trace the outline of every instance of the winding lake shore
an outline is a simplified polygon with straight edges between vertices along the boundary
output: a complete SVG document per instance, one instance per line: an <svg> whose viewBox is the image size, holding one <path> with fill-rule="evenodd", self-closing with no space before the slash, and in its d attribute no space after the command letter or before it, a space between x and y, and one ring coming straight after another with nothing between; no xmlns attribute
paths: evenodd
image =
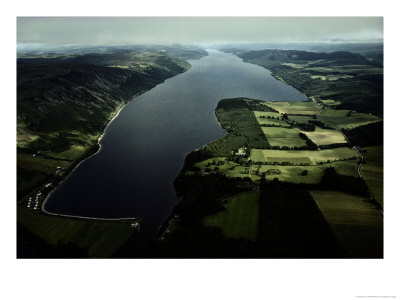
<svg viewBox="0 0 400 300"><path fill-rule="evenodd" d="M45 207L46 203L51 196L51 195L57 188L61 184L80 166L83 162L89 159L93 156L100 152L101 148L101 141L104 136L105 132L107 128L118 116L123 108L131 101L138 96L145 92L144 90L143 92L136 94L130 98L127 102L120 105L114 112L110 114L109 120L105 126L101 133L98 134L97 140L97 144L90 148L81 158L76 160L71 167L69 172L68 169L63 175L58 178L58 182L53 189L49 191L45 197L44 201L42 202L41 209L46 214L59 216L66 217L78 218L89 219L94 219L107 220L104 218L93 218L89 217L72 215L64 214L57 214L46 210ZM109 219L112 220L133 219L137 219L134 217L130 218Z"/></svg>

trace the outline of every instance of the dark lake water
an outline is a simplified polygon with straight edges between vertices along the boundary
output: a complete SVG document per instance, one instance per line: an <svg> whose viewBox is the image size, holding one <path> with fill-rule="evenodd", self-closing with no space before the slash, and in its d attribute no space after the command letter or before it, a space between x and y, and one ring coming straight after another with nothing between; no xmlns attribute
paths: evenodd
<svg viewBox="0 0 400 300"><path fill-rule="evenodd" d="M140 239L147 240L154 238L161 223L168 216L179 199L175 194L172 183L182 167L186 154L216 139L225 135L214 114L215 107L220 99L244 96L255 99L270 100L304 101L307 97L295 89L273 78L268 70L258 66L246 63L236 56L216 51L209 51L209 56L190 62L193 66L189 71L169 79L130 102L107 128L101 143L101 151L82 163L57 189L48 199L45 208L49 212L82 216L114 218L119 217L143 217Z"/></svg>

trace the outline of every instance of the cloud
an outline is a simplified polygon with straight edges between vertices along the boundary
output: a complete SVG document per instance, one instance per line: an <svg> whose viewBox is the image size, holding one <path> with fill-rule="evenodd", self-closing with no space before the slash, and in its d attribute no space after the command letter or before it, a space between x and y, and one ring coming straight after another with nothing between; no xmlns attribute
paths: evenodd
<svg viewBox="0 0 400 300"><path fill-rule="evenodd" d="M97 45L110 44L131 44L150 43L155 44L184 43L192 43L196 44L222 42L308 42L331 41L366 42L374 42L383 40L383 18L379 17L215 17L78 17L18 17L17 22L17 43L42 43L53 46L67 44Z"/></svg>

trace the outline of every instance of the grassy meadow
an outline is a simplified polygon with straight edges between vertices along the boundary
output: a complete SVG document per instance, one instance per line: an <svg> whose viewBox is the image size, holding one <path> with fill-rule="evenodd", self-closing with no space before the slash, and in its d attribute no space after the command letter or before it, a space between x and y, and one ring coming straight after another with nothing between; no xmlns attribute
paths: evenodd
<svg viewBox="0 0 400 300"><path fill-rule="evenodd" d="M358 160L354 159L352 160L338 161L327 164L314 165L294 166L272 165L252 165L251 167L243 165L230 161L223 157L217 157L197 163L195 166L207 174L216 173L223 174L232 178L248 178L257 183L263 176L267 180L273 181L276 177L280 181L284 182L302 184L316 184L320 183L326 168L330 166L335 168L336 172L340 175L358 177L357 166L358 168ZM192 174L194 173L189 171L188 174Z"/></svg>
<svg viewBox="0 0 400 300"><path fill-rule="evenodd" d="M361 169L361 173L372 195L383 209L383 150L383 146L372 146L370 147L365 147L366 153L362 154L366 159L366 163L362 165Z"/></svg>
<svg viewBox="0 0 400 300"><path fill-rule="evenodd" d="M86 252L89 258L108 258L133 236L137 233L137 229L130 226L133 221L109 221L81 219L53 216L36 213L31 210L18 206L17 209L17 218L19 223L36 236L43 240L48 244L55 247L66 245L72 245Z"/></svg>
<svg viewBox="0 0 400 300"><path fill-rule="evenodd" d="M301 147L306 145L305 139L304 141L299 135L300 130L296 128L269 127L262 127L262 130L271 146L275 146L284 147L282 146L291 147Z"/></svg>
<svg viewBox="0 0 400 300"><path fill-rule="evenodd" d="M274 112L272 112L254 111L254 114L257 120L260 125L275 126L289 127L290 126L286 121L282 120L282 116L278 113Z"/></svg>
<svg viewBox="0 0 400 300"><path fill-rule="evenodd" d="M282 114L293 115L303 115L310 116L317 115L321 108L317 103L311 102L265 102L265 105L270 107L276 110L280 113Z"/></svg>
<svg viewBox="0 0 400 300"><path fill-rule="evenodd" d="M383 218L381 214L371 202L366 198L354 195L336 191L319 191L315 190L310 193L327 221L331 227L339 242L347 253L349 257L361 257L365 258L374 257L383 257Z"/></svg>
<svg viewBox="0 0 400 300"><path fill-rule="evenodd" d="M328 108L323 110L319 116L319 119L330 126L336 129L349 129L357 127L371 123L378 122L382 120L381 118L365 113L353 112L349 110L339 110Z"/></svg>
<svg viewBox="0 0 400 300"><path fill-rule="evenodd" d="M343 143L347 143L347 141L343 135L343 134L335 130L329 129L323 129L317 126L316 126L314 131L301 131L318 146L323 145L336 144Z"/></svg>
<svg viewBox="0 0 400 300"><path fill-rule="evenodd" d="M341 104L341 102L336 100L330 99L324 99L320 100L322 104L326 105L327 106L333 107Z"/></svg>
<svg viewBox="0 0 400 300"><path fill-rule="evenodd" d="M328 163L339 160L354 159L359 157L358 153L353 149L345 147L339 147L341 148L318 150L320 151L300 150L276 150L252 149L251 152L250 157L253 162L271 163L271 164L275 163L279 164L280 163L305 164L314 165L321 163Z"/></svg>
<svg viewBox="0 0 400 300"><path fill-rule="evenodd" d="M225 237L232 238L244 238L253 241L257 240L259 216L259 202L260 192L253 191L255 192L246 192L230 197L226 201L226 206L225 210L214 215L208 216L203 219L203 225L211 227L217 227L221 229Z"/></svg>
<svg viewBox="0 0 400 300"><path fill-rule="evenodd" d="M308 121L313 120L313 116L294 116L290 115L289 117L288 115L288 119L297 123L308 123Z"/></svg>

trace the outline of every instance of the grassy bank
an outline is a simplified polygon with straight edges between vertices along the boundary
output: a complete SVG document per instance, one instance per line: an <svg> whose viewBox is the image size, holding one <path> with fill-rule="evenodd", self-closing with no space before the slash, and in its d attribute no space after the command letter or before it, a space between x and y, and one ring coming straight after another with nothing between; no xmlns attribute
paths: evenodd
<svg viewBox="0 0 400 300"><path fill-rule="evenodd" d="M84 219L46 215L42 213L37 213L23 207L17 206L18 232L18 251L17 255L19 258L32 257L45 257L49 255L72 257L106 258L111 256L123 245L137 234L139 227L139 220L136 219L116 221L110 220L102 220Z"/></svg>

